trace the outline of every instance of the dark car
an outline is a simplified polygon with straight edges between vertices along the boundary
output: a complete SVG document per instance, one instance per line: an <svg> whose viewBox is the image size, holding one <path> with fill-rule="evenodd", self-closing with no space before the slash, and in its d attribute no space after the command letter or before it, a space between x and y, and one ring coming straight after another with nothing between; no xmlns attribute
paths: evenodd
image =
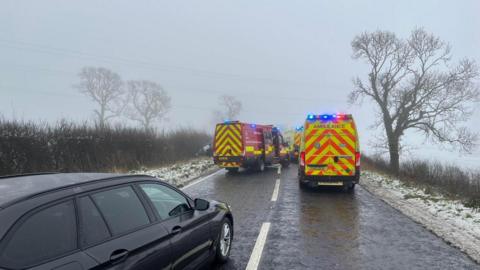
<svg viewBox="0 0 480 270"><path fill-rule="evenodd" d="M214 258L224 263L228 258L233 237L233 218L228 204L200 199L193 200L181 191L151 176L89 173L57 174L26 175L0 178L0 269L63 269L76 270L93 268L98 269L197 269L212 262Z"/></svg>

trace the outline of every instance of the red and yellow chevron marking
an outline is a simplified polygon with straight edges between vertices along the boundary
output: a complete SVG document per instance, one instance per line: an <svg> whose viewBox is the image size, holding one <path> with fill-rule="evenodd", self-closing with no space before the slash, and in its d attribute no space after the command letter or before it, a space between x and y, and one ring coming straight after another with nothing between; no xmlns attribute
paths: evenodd
<svg viewBox="0 0 480 270"><path fill-rule="evenodd" d="M214 148L215 150L214 155L219 156L240 156L243 151L243 147L241 133L241 124L218 124L216 127Z"/></svg>
<svg viewBox="0 0 480 270"><path fill-rule="evenodd" d="M341 128L319 128L314 122L306 124L305 135L306 168L306 175L349 176L355 175L355 153L358 148L355 127L347 121ZM324 165L324 167L315 167L310 165ZM337 162L334 161L337 157Z"/></svg>
<svg viewBox="0 0 480 270"><path fill-rule="evenodd" d="M297 131L296 133L295 131L294 138L294 145L296 146L300 146L301 142L301 132Z"/></svg>

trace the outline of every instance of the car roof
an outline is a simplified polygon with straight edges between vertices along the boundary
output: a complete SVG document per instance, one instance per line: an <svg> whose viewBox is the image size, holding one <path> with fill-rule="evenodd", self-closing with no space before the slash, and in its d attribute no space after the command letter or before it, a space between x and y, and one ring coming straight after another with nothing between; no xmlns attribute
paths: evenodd
<svg viewBox="0 0 480 270"><path fill-rule="evenodd" d="M9 176L0 177L0 207L14 201L37 194L63 188L68 186L77 185L103 179L107 179L128 176L124 174L104 173L44 173L40 174L33 174Z"/></svg>

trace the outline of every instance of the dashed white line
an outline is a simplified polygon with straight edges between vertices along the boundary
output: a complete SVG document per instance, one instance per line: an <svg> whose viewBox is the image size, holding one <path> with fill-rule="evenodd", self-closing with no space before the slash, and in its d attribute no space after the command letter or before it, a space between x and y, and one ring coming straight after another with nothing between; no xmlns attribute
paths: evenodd
<svg viewBox="0 0 480 270"><path fill-rule="evenodd" d="M280 179L277 179L275 184L271 200L272 201L274 202L277 201L278 195L279 193Z"/></svg>
<svg viewBox="0 0 480 270"><path fill-rule="evenodd" d="M271 224L268 222L266 222L262 224L262 225L258 236L253 250L245 270L255 270L258 268L263 251L264 247L270 227Z"/></svg>
<svg viewBox="0 0 480 270"><path fill-rule="evenodd" d="M181 190L184 190L192 186L204 181L213 176L220 173L221 172L223 171L221 170L219 170L211 174L197 180L196 180L193 182L181 188Z"/></svg>
<svg viewBox="0 0 480 270"><path fill-rule="evenodd" d="M280 165L279 167L278 165L277 174L281 175L279 174L281 174L281 170L282 166Z"/></svg>

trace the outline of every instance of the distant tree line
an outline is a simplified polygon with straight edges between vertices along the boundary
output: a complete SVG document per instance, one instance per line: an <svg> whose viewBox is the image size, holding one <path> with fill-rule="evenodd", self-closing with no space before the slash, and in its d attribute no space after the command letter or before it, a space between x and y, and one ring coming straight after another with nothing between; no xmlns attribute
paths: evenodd
<svg viewBox="0 0 480 270"><path fill-rule="evenodd" d="M172 163L181 160L192 158L199 149L212 140L208 134L190 129L181 129L170 132L159 133L143 129L120 126L93 126L86 123L80 124L63 121L54 124L0 120L0 175L5 175L35 172L58 171L62 172L93 171L123 171Z"/></svg>
<svg viewBox="0 0 480 270"><path fill-rule="evenodd" d="M100 67L84 67L79 74L80 82L74 86L82 93L88 97L97 104L97 109L94 110L95 118L95 123L101 128L106 128L111 118L122 116L137 122L143 127L145 131L151 131L154 127L154 123L163 120L171 107L171 99L167 92L156 82L144 80L133 80L125 82L121 79L120 75L108 69Z"/></svg>
<svg viewBox="0 0 480 270"><path fill-rule="evenodd" d="M112 118L119 117L125 117L130 120L135 121L147 131L155 129L155 124L165 119L171 108L171 98L161 85L155 82L144 80L137 80L123 81L120 75L113 71L102 67L84 67L79 73L79 82L73 86L81 93L85 95L93 101L97 106L94 112L94 121L100 128L104 128L108 126ZM225 120L236 120L242 109L242 104L236 97L229 95L223 95L219 97L219 110L213 110L212 119L214 123L222 122Z"/></svg>

